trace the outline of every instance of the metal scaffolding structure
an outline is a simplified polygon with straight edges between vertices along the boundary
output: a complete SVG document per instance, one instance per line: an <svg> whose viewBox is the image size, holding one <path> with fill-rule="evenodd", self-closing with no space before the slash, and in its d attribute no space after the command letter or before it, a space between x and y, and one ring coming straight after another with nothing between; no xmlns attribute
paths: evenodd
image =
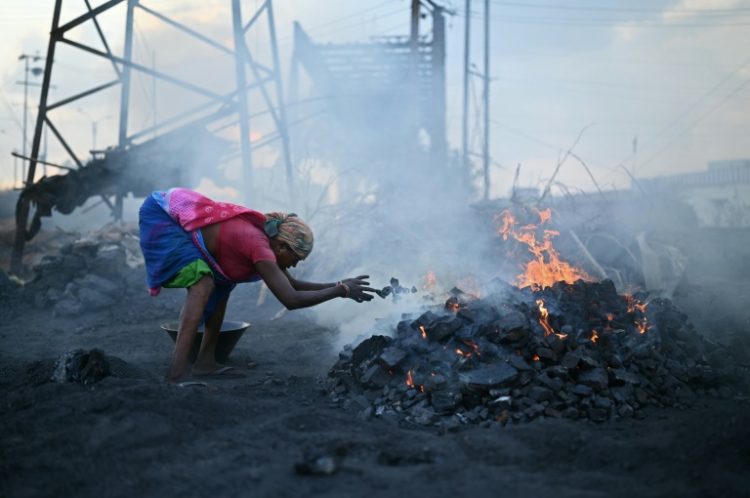
<svg viewBox="0 0 750 498"><path fill-rule="evenodd" d="M108 158L116 158L108 165L126 169L128 152L150 136L157 136L175 125L187 123L206 125L237 114L240 131L239 142L246 191L252 190L252 151L276 138L280 141L289 193L293 197L294 183L287 123L272 0L266 0L256 9L243 15L242 0L231 0L233 47L229 47L149 7L142 0L109 0L94 8L89 0L84 0L86 10L68 22L61 23L61 11L65 0L55 0L37 116L24 186L16 206L16 230L10 270L17 274L23 271L22 259L25 242L36 232L29 231L28 223L35 182L37 164L42 164L39 157L41 140L45 126L59 142L79 171L86 167L65 136L65 131L54 124L50 112L120 84L118 140L116 146L108 148L100 162L106 164ZM197 84L133 61L133 38L137 10L233 58L235 67L236 83L234 90L221 94ZM141 130L132 130L129 121L131 106L131 78L134 73L141 73L207 98L207 102ZM99 83L84 91L55 102L49 102L49 90L52 85L56 49L61 43L110 62L114 75L113 79ZM250 112L247 94L258 90L275 126L275 134L253 147L250 141ZM126 6L124 25L125 33L122 55L115 55L97 17L125 2ZM251 53L246 42L247 34L264 16L267 21L271 54L270 64L263 64ZM67 35L83 25L93 25L102 46L98 48L76 41ZM115 219L122 219L123 198L128 192L127 186L120 186L113 195L99 194L110 208Z"/></svg>
<svg viewBox="0 0 750 498"><path fill-rule="evenodd" d="M312 96L329 99L330 109L344 125L353 130L369 130L374 141L383 143L381 150L389 149L389 144L407 144L416 149L420 143L420 133L425 133L429 138L428 162L437 168L444 166L447 160L445 84L445 23L446 9L432 0L411 0L410 33L406 36L394 36L380 39L370 43L316 43L299 24L295 23L293 56L289 80L291 98L299 98L301 68L313 83ZM424 10L431 16L432 28L430 35L420 35L420 20ZM386 127L378 126L384 120L392 124Z"/></svg>

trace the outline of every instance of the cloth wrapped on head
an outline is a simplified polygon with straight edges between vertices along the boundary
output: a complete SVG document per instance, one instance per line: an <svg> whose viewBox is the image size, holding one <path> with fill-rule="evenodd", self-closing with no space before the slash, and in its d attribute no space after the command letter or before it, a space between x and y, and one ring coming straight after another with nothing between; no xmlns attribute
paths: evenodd
<svg viewBox="0 0 750 498"><path fill-rule="evenodd" d="M306 258L313 249L313 234L309 226L294 213L271 212L266 214L265 231L269 238L275 238L286 243L294 252L298 256L302 259Z"/></svg>

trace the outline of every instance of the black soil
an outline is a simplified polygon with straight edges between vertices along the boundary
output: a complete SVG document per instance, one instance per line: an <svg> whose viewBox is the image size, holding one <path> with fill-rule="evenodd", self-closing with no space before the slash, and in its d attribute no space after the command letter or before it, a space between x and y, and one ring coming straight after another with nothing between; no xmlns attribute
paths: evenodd
<svg viewBox="0 0 750 498"><path fill-rule="evenodd" d="M455 431L405 428L389 417L362 418L358 407L341 408L326 395L322 379L337 359L336 331L311 324L305 311L288 313L273 321L270 313L255 313L255 303L241 292L234 296L229 318L254 322L229 361L248 375L242 379L209 381L207 387L177 387L161 381L171 353L171 342L158 324L176 317L182 292L174 290L154 299L126 292L118 305L73 317L54 317L52 311L19 303L0 326L0 496L92 496L257 496L280 497L321 496L536 496L640 496L746 496L750 478L750 403L746 397L726 390L714 397L701 397L686 409L645 406L642 419L618 418L597 424L584 420L540 418L530 423L463 427ZM111 357L113 375L90 385L50 382L56 358L76 348L98 348Z"/></svg>

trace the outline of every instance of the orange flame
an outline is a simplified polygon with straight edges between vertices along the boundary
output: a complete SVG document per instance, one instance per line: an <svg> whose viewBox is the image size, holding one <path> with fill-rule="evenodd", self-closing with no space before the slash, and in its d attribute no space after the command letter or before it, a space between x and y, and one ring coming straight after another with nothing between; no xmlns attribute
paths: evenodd
<svg viewBox="0 0 750 498"><path fill-rule="evenodd" d="M643 316L634 318L636 328L640 334L645 334L650 327L647 317L645 316L648 304L639 302L634 296L626 294L625 296L628 313L635 313L637 310Z"/></svg>
<svg viewBox="0 0 750 498"><path fill-rule="evenodd" d="M627 313L633 313L637 310L641 312L641 313L645 313L647 308L647 303L642 303L637 300L633 295L625 294L624 296L626 300L627 308Z"/></svg>
<svg viewBox="0 0 750 498"><path fill-rule="evenodd" d="M537 240L536 232L538 227L551 219L551 211L549 208L542 211L537 211L540 221L538 225L531 224L518 228L516 218L506 209L500 214L501 225L498 231L505 241L510 235L517 241L526 245L533 256L532 260L525 264L523 273L516 276L518 287L531 287L536 290L551 286L558 281L572 283L580 279L587 280L593 280L583 270L575 268L568 263L561 260L559 254L552 245L552 239L559 235L558 231L546 229L542 230L542 241Z"/></svg>
<svg viewBox="0 0 750 498"><path fill-rule="evenodd" d="M538 213L540 217L540 224L542 224L551 219L551 210L552 209L548 208L546 209L538 212Z"/></svg>
<svg viewBox="0 0 750 498"><path fill-rule="evenodd" d="M592 330L590 339L592 343L596 343L598 341L599 337L598 333L594 330Z"/></svg>
<svg viewBox="0 0 750 498"><path fill-rule="evenodd" d="M540 358L538 354L535 354L533 357L533 361L540 361Z"/></svg>
<svg viewBox="0 0 750 498"><path fill-rule="evenodd" d="M540 312L540 317L539 322L545 330L545 336L555 333L553 329L549 323L549 313L544 305L544 301L541 299L537 299L536 302Z"/></svg>
<svg viewBox="0 0 750 498"><path fill-rule="evenodd" d="M425 327L422 324L421 326L420 324L419 329L421 333L421 337L424 339L427 339L427 335Z"/></svg>
<svg viewBox="0 0 750 498"><path fill-rule="evenodd" d="M415 386L413 379L413 375L412 370L408 370L406 378L406 383L410 388L414 388Z"/></svg>
<svg viewBox="0 0 750 498"><path fill-rule="evenodd" d="M425 276L422 288L427 291L431 290L435 287L436 283L436 276L434 272L430 270Z"/></svg>

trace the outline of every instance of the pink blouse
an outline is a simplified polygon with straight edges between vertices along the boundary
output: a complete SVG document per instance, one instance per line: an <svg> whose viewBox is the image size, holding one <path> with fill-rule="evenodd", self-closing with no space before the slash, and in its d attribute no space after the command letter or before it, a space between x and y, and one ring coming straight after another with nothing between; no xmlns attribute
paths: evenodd
<svg viewBox="0 0 750 498"><path fill-rule="evenodd" d="M258 280L260 278L255 269L254 264L259 261L276 261L276 257L271 248L269 239L264 231L243 217L237 216L220 223L215 258L227 276L233 281L238 282Z"/></svg>

